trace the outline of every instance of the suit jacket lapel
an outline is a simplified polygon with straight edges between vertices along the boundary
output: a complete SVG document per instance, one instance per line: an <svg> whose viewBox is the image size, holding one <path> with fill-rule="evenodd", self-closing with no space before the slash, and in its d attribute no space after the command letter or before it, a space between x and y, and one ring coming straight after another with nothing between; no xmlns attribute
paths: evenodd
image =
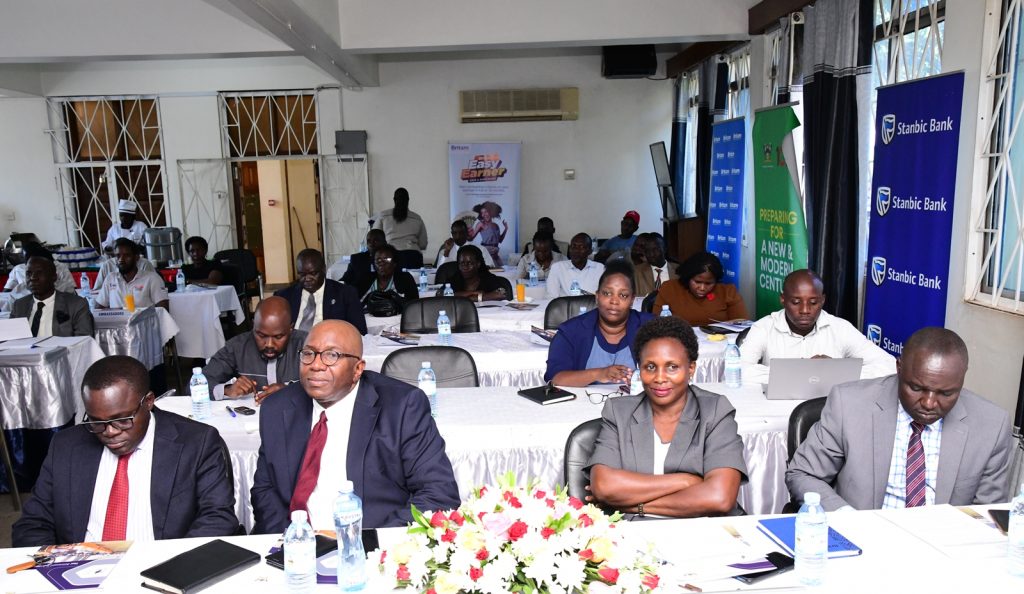
<svg viewBox="0 0 1024 594"><path fill-rule="evenodd" d="M90 517L88 511L91 507L96 481L96 477L103 450L103 446L90 434L86 434L81 447L73 448L71 452L69 488L71 492L69 499L74 509L69 510L69 516L72 520L71 534L73 539L77 542L84 540Z"/></svg>
<svg viewBox="0 0 1024 594"><path fill-rule="evenodd" d="M295 392L289 400L290 406L283 408L281 418L285 448L284 456L288 463L285 468L295 469L293 473L282 487L287 489L289 499L296 483L312 428L312 412L313 406L312 399L303 390Z"/></svg>
<svg viewBox="0 0 1024 594"><path fill-rule="evenodd" d="M697 432L699 425L699 406L693 391L689 390L684 408L675 430L664 464L666 473L677 472L682 468L686 453L691 446L700 442Z"/></svg>
<svg viewBox="0 0 1024 594"><path fill-rule="evenodd" d="M653 414L649 403L645 397L633 412L633 421L628 427L629 435L627 436L628 442L633 444L634 466L637 472L653 473L654 436L653 425Z"/></svg>
<svg viewBox="0 0 1024 594"><path fill-rule="evenodd" d="M179 436L177 429L169 422L160 422L157 408L152 411L157 420L154 434L152 459L150 497L154 536L157 540L163 538L169 508L171 503L170 499L173 489L183 446L178 440Z"/></svg>
<svg viewBox="0 0 1024 594"><path fill-rule="evenodd" d="M943 421L936 487L935 492L935 504L949 503L951 497L967 441L969 430L968 424L964 421L967 417L966 407L959 400Z"/></svg>
<svg viewBox="0 0 1024 594"><path fill-rule="evenodd" d="M368 376L364 375L360 382L355 402L349 436L346 465L346 472L348 479L353 481L356 493L363 493L363 480L364 462L369 442L380 413L379 396L374 386L366 380Z"/></svg>
<svg viewBox="0 0 1024 594"><path fill-rule="evenodd" d="M875 401L872 418L873 475L872 492L874 509L880 509L884 498L890 468L896 428L896 406L897 400L896 385L887 390Z"/></svg>

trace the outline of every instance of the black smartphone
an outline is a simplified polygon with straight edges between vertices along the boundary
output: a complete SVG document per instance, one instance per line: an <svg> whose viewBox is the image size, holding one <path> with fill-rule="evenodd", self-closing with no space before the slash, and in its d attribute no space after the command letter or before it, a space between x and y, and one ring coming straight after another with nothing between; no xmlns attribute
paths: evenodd
<svg viewBox="0 0 1024 594"><path fill-rule="evenodd" d="M240 414L248 416L255 415L256 411L250 407L244 406L238 406L233 408L234 411Z"/></svg>
<svg viewBox="0 0 1024 594"><path fill-rule="evenodd" d="M770 552L765 557L776 567L773 569L756 573L738 576L734 576L736 579L747 584L753 584L761 581L767 578L793 569L794 565L794 558L779 552Z"/></svg>

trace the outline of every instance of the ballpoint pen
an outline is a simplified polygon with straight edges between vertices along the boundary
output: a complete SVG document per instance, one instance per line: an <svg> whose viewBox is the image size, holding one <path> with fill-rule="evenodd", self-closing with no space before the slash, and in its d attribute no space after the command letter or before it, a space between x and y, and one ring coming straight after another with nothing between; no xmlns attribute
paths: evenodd
<svg viewBox="0 0 1024 594"><path fill-rule="evenodd" d="M232 410L230 406L227 406L225 407L229 413L232 417L237 417L237 415L234 410Z"/></svg>

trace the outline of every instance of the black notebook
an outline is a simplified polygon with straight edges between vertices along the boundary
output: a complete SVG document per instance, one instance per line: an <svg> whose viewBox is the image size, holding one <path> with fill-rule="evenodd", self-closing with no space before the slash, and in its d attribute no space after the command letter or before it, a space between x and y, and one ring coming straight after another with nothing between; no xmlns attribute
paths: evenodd
<svg viewBox="0 0 1024 594"><path fill-rule="evenodd" d="M181 554L141 572L142 586L149 589L170 594L191 594L259 562L261 557L258 553L217 539Z"/></svg>
<svg viewBox="0 0 1024 594"><path fill-rule="evenodd" d="M574 393L547 384L540 387L519 390L518 394L541 405L547 405L572 400L577 397Z"/></svg>

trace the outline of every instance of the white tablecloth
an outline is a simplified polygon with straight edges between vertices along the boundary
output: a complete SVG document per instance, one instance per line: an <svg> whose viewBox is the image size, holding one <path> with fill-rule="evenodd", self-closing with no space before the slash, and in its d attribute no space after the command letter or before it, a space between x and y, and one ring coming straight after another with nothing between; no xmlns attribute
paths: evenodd
<svg viewBox="0 0 1024 594"><path fill-rule="evenodd" d="M178 354L183 357L208 359L225 345L225 339L219 319L222 312L234 312L235 323L240 324L246 319L233 286L220 286L215 289L206 289L189 285L184 292L176 292L170 293L169 307L171 316L180 329L176 339Z"/></svg>
<svg viewBox="0 0 1024 594"><path fill-rule="evenodd" d="M129 319L119 317L120 310L94 310L93 314L96 321L96 339L104 352L108 355L128 355L141 361L149 370L163 363L163 346L179 332L179 327L167 311L160 307L139 308Z"/></svg>
<svg viewBox="0 0 1024 594"><path fill-rule="evenodd" d="M508 306L508 302L491 301L477 304L477 311L479 318L481 331L487 332L496 331L507 331L530 332L531 326L543 327L545 310L550 300L543 299L531 302L537 304L535 308L523 310L515 309ZM401 315L385 317L377 317L365 315L368 333L378 335L384 330L399 330L401 323Z"/></svg>
<svg viewBox="0 0 1024 594"><path fill-rule="evenodd" d="M549 485L561 484L565 442L571 430L581 423L600 416L601 405L590 404L582 389L572 388L580 396L574 401L543 407L518 396L516 388L463 388L439 390L437 425L446 442L446 448L463 498L475 486L494 482L507 471L514 470L520 480L536 478ZM750 513L770 513L779 511L789 498L784 482L788 417L799 401L766 400L757 384L734 390L716 384L703 386L717 393L727 393L730 401L736 407L739 432L744 441L750 481L740 489L739 503ZM215 405L210 423L218 428L231 453L237 499L236 510L239 520L250 529L253 521L249 498L259 449L258 416L231 417L223 405ZM186 396L162 399L157 406L184 415L189 414L191 403ZM251 399L242 399L238 404L254 407Z"/></svg>
<svg viewBox="0 0 1024 594"><path fill-rule="evenodd" d="M104 355L95 339L87 337L52 337L44 339L31 338L0 344L0 384L4 389L0 391L0 415L4 429L43 429L61 426L73 417L78 420L85 411L80 394L80 385L87 369Z"/></svg>

